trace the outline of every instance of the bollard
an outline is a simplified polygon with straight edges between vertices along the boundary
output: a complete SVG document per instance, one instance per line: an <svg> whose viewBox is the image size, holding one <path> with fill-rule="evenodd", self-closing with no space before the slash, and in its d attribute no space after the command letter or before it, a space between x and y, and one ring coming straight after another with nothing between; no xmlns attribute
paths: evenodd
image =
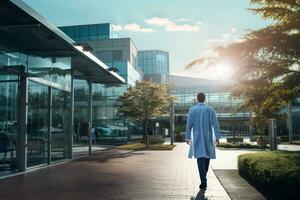
<svg viewBox="0 0 300 200"><path fill-rule="evenodd" d="M268 122L269 138L270 150L272 151L277 150L277 129L276 120L274 119L269 119Z"/></svg>

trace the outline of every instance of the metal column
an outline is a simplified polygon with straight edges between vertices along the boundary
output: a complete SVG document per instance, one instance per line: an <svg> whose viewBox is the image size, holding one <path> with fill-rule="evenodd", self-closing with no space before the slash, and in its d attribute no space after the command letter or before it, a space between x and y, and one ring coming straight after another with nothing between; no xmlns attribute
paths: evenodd
<svg viewBox="0 0 300 200"><path fill-rule="evenodd" d="M74 84L73 71L71 71L71 95L70 110L71 114L70 119L70 125L69 142L69 156L68 154L69 159L73 159L73 141L74 129L75 131L74 126Z"/></svg>
<svg viewBox="0 0 300 200"><path fill-rule="evenodd" d="M48 135L48 141L47 146L48 150L47 153L48 151L47 162L49 166L51 163L51 146L52 140L51 135L52 119L52 87L49 86L48 89L48 95L49 93L48 100L49 104L48 111L48 120L49 124Z"/></svg>
<svg viewBox="0 0 300 200"><path fill-rule="evenodd" d="M175 144L174 143L174 102L172 101L170 105L170 129L171 145Z"/></svg>
<svg viewBox="0 0 300 200"><path fill-rule="evenodd" d="M89 155L93 154L92 153L92 132L91 134L92 128L92 81L90 80L88 80L88 109L89 125L90 128L88 136L89 151Z"/></svg>
<svg viewBox="0 0 300 200"><path fill-rule="evenodd" d="M289 142L292 143L293 141L293 127L292 112L292 103L290 100L287 107L287 113L288 119L287 117L287 122L289 137Z"/></svg>
<svg viewBox="0 0 300 200"><path fill-rule="evenodd" d="M20 77L20 81L19 92L20 93L19 98L19 135L18 139L17 158L17 167L19 171L25 171L27 167L27 123L28 103L28 81L27 77L21 75Z"/></svg>

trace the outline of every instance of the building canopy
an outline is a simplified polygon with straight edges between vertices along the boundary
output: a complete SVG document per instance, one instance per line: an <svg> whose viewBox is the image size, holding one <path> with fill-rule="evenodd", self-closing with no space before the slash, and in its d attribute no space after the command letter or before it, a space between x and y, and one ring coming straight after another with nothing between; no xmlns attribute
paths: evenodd
<svg viewBox="0 0 300 200"><path fill-rule="evenodd" d="M18 0L1 0L0 5L0 49L9 52L20 52L26 54L31 54L43 57L57 58L58 57L72 57L72 68L74 77L81 79L90 80L95 83L110 84L121 84L125 82L123 78L116 73L111 71L107 66L92 54L81 47L76 45L74 41L52 24L23 2Z"/></svg>

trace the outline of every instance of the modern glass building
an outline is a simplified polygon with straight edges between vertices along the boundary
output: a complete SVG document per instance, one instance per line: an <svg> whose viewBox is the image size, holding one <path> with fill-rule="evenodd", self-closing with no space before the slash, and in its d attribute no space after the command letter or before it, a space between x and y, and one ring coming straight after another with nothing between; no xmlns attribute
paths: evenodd
<svg viewBox="0 0 300 200"><path fill-rule="evenodd" d="M171 93L178 98L177 99L174 105L174 113L176 130L184 131L186 117L190 107L196 103L196 94L199 92L204 92L207 96L206 103L215 108L220 124L222 130L224 134L227 133L237 132L241 134L249 134L249 125L250 113L246 111L236 113L236 111L242 101L231 99L230 97L230 93L227 87L231 87L232 83L227 81L223 81L215 80L217 81L180 76L169 75L169 56L168 52L157 50L138 51L138 63L144 74L144 79L153 81L159 83L170 83L172 87ZM164 123L167 128L168 126L165 122L164 118L158 119L159 123ZM163 132L162 128L160 131Z"/></svg>
<svg viewBox="0 0 300 200"><path fill-rule="evenodd" d="M103 38L99 37L95 38L82 38L78 41L87 48L92 50L95 56L112 69L117 70L120 75L124 78L125 84L117 86L95 84L93 91L93 111L94 118L93 122L96 133L96 143L100 144L109 143L116 143L125 142L132 138L140 138L142 135L138 125L131 122L125 119L121 119L118 115L117 108L117 100L130 86L134 86L136 81L143 79L143 73L139 68L137 62L137 49L136 47L130 38L116 38L110 33L112 32L109 28L111 24L97 24L93 25L87 25L75 26L59 27L63 31L79 29L88 29L92 26L102 27L106 27L106 32L107 38ZM84 95L75 96L75 124L77 124L88 116L83 115L83 110L87 110L87 105L85 101ZM87 91L87 85L80 82L75 82L75 89L82 91L78 94L84 94L84 91ZM80 133L76 133L79 135L78 138L80 137ZM76 40L76 36L72 39ZM79 138L78 143L81 143Z"/></svg>
<svg viewBox="0 0 300 200"><path fill-rule="evenodd" d="M86 120L91 124L93 120L92 105L92 95L95 85L116 85L125 83L124 79L116 73L111 71L109 67L84 48L78 45L70 38L23 2L18 0L1 0L0 5L0 110L0 176L13 172L26 170L34 167L47 165L68 159L72 159L78 149L72 144L75 137L74 130L74 99L78 94L74 88L77 81L84 83L88 86L87 94L84 98L88 106L87 111L82 111L87 116Z"/></svg>
<svg viewBox="0 0 300 200"><path fill-rule="evenodd" d="M99 40L104 39L119 38L118 34L110 23L106 23L102 24L95 24L81 25L71 26L59 27L61 30L71 38L78 42L83 41Z"/></svg>
<svg viewBox="0 0 300 200"><path fill-rule="evenodd" d="M169 75L169 53L165 51L157 50L144 50L142 51L138 51L138 64L144 74L144 79L146 80L150 80L159 83L165 83L166 81L166 76Z"/></svg>
<svg viewBox="0 0 300 200"><path fill-rule="evenodd" d="M168 83L172 85L173 87L171 91L172 94L177 97L176 101L174 105L175 124L183 126L185 125L186 119L187 114L191 106L195 105L197 103L196 99L197 93L202 92L206 94L206 103L211 106L216 110L217 116L220 124L220 128L223 134L231 134L234 132L238 134L245 135L250 134L249 124L250 120L250 111L244 110L237 112L242 100L231 99L229 89L233 83L229 81L211 80L201 79L188 77L169 75L168 78Z"/></svg>

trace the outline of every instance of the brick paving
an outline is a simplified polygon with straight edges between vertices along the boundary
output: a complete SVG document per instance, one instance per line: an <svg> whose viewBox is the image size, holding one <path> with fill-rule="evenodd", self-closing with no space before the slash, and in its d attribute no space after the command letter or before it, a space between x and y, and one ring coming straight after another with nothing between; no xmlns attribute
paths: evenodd
<svg viewBox="0 0 300 200"><path fill-rule="evenodd" d="M210 168L208 175L208 188L205 194L199 191L199 177L196 164L196 160L192 160L187 158L188 145L179 142L173 151L142 151L134 152L114 149L110 149L95 153L93 156L81 158L76 160L17 176L0 180L0 199L40 200L53 199L57 200L62 199L66 200L71 199L89 200L98 199L117 199L140 200L173 199L177 200L184 199L196 199L225 200L230 199L222 186Z"/></svg>

